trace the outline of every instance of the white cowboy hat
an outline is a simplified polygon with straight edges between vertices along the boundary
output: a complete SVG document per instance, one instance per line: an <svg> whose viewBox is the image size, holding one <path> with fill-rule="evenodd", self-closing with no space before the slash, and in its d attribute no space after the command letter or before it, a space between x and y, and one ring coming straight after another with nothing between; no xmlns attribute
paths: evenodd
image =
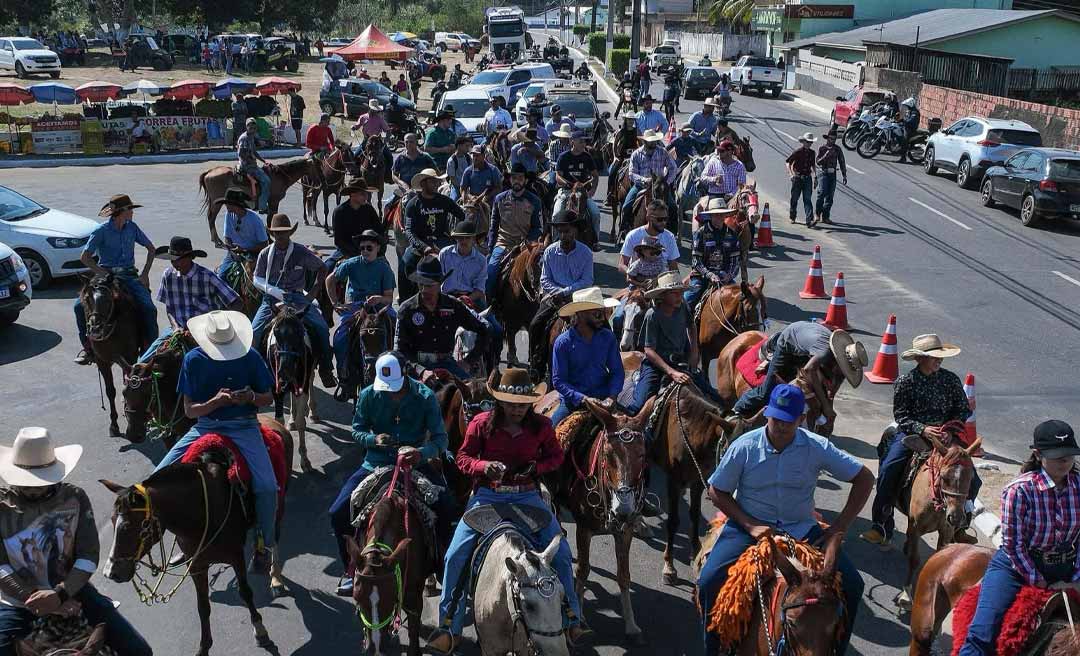
<svg viewBox="0 0 1080 656"><path fill-rule="evenodd" d="M572 298L571 302L559 309L559 317L567 318L578 312L592 310L602 310L617 307L619 303L618 299L604 297L600 287L591 287L573 292Z"/></svg>
<svg viewBox="0 0 1080 656"><path fill-rule="evenodd" d="M909 361L921 356L940 358L949 358L958 355L961 351L960 347L953 344L943 342L937 334L925 334L917 336L913 339L912 348L906 350L902 353L901 358Z"/></svg>
<svg viewBox="0 0 1080 656"><path fill-rule="evenodd" d="M835 359L848 382L853 388L857 388L863 380L863 368L867 366L868 362L866 351L862 343L855 340L845 330L837 329L830 335L830 349Z"/></svg>
<svg viewBox="0 0 1080 656"><path fill-rule="evenodd" d="M382 106L377 99L373 98L369 100L368 105L369 110L376 111L384 111Z"/></svg>
<svg viewBox="0 0 1080 656"><path fill-rule="evenodd" d="M706 98L704 105L716 107L720 107L721 105L718 97L715 96L711 96Z"/></svg>
<svg viewBox="0 0 1080 656"><path fill-rule="evenodd" d="M729 208L723 198L717 197L709 199L704 209L703 209L698 213L702 215L721 215L725 216L739 213L738 209Z"/></svg>
<svg viewBox="0 0 1080 656"><path fill-rule="evenodd" d="M569 130L567 124L561 124L558 130L554 131L551 136L557 138L562 138L569 139L573 137L573 134Z"/></svg>
<svg viewBox="0 0 1080 656"><path fill-rule="evenodd" d="M445 175L441 176L438 173L435 169L427 168L415 174L411 181L412 190L420 190L420 186L423 181L429 179L436 179L441 181L445 179Z"/></svg>
<svg viewBox="0 0 1080 656"><path fill-rule="evenodd" d="M649 129L644 131L644 133L638 138L644 142L650 142L663 141L664 135L657 131L658 130Z"/></svg>
<svg viewBox="0 0 1080 656"><path fill-rule="evenodd" d="M666 271L657 277L656 286L645 292L646 297L652 299L656 298L670 291L685 291L688 287L682 283L682 279L677 271Z"/></svg>
<svg viewBox="0 0 1080 656"><path fill-rule="evenodd" d="M509 368L497 375L495 384L489 382L487 386L488 390L496 400L511 403L531 404L543 397L547 390L547 386L544 382L537 385L533 384L526 369Z"/></svg>
<svg viewBox="0 0 1080 656"><path fill-rule="evenodd" d="M31 487L43 487L62 482L74 468L82 455L83 449L81 445L54 446L46 428L40 427L23 427L18 433L12 447L0 446L0 475L5 483L12 486Z"/></svg>
<svg viewBox="0 0 1080 656"><path fill-rule="evenodd" d="M811 132L806 132L798 139L800 142L813 143L817 140Z"/></svg>
<svg viewBox="0 0 1080 656"><path fill-rule="evenodd" d="M235 311L214 311L189 318L187 326L197 344L214 361L228 361L241 358L250 350L253 340L253 331L251 323L245 314Z"/></svg>

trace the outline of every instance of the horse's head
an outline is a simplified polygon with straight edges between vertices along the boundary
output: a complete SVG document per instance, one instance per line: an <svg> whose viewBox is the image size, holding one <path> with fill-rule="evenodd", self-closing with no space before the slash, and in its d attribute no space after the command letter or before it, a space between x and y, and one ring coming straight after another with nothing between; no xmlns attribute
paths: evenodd
<svg viewBox="0 0 1080 656"><path fill-rule="evenodd" d="M474 417L482 412L489 412L495 408L496 403L489 390L489 386L496 386L498 375L498 370L493 370L486 380L482 379L472 379L464 380L452 375L454 382L462 397L461 410L466 425L470 424Z"/></svg>
<svg viewBox="0 0 1080 656"><path fill-rule="evenodd" d="M377 357L390 348L390 339L387 315L387 307L385 306L376 311L372 312L365 309L358 313L353 329L357 335L359 344L363 352L362 356L366 368L369 364L373 372L374 362Z"/></svg>
<svg viewBox="0 0 1080 656"><path fill-rule="evenodd" d="M376 134L368 137L364 145L364 150L365 158L371 166L383 161L383 154L384 144L383 139L380 135Z"/></svg>
<svg viewBox="0 0 1080 656"><path fill-rule="evenodd" d="M834 653L835 648L844 631L844 602L837 584L836 567L842 535L837 533L829 539L825 546L823 566L819 569L811 569L804 566L796 559L781 552L771 537L768 541L772 550L774 562L788 586L781 600L781 620L779 628L791 653L798 656L828 656Z"/></svg>
<svg viewBox="0 0 1080 656"><path fill-rule="evenodd" d="M753 149L751 145L749 135L736 140L736 156L743 164L747 172L753 172L756 168L756 164L753 155Z"/></svg>
<svg viewBox="0 0 1080 656"><path fill-rule="evenodd" d="M606 407L586 398L585 405L604 427L597 438L598 460L597 476L601 494L608 493L609 523L625 524L640 513L645 493L645 479L648 468L644 427L652 407L651 402L635 417L612 413Z"/></svg>
<svg viewBox="0 0 1080 656"><path fill-rule="evenodd" d="M124 412L127 422L125 437L129 440L135 442L144 440L147 433L147 422L154 410L153 403L156 396L160 400L158 383L165 374L151 357L150 361L135 364L124 379L124 387L122 393L124 404Z"/></svg>
<svg viewBox="0 0 1080 656"><path fill-rule="evenodd" d="M382 543L381 538L373 538L362 548L351 535L346 535L345 539L353 574L353 599L362 622L378 653L381 637L397 629L393 625L403 611L404 593L404 572L410 538L402 536L393 544ZM401 517L403 513L399 498L392 496L380 500L372 511L372 519L377 520L383 515Z"/></svg>
<svg viewBox="0 0 1080 656"><path fill-rule="evenodd" d="M275 387L278 392L302 388L306 380L306 376L312 365L305 340L306 330L299 313L288 307L284 307L274 319L271 325L273 344L267 347L268 359L275 377Z"/></svg>
<svg viewBox="0 0 1080 656"><path fill-rule="evenodd" d="M112 515L113 541L104 571L106 578L119 583L131 581L134 576L136 564L139 560L149 553L151 548L161 539L161 525L154 516L149 491L143 486L123 486L108 480L99 480L103 485L116 495Z"/></svg>
<svg viewBox="0 0 1080 656"><path fill-rule="evenodd" d="M94 341L100 341L107 338L117 323L117 314L120 304L120 290L111 274L107 276L96 276L85 279L80 295L84 307L87 324L87 336Z"/></svg>
<svg viewBox="0 0 1080 656"><path fill-rule="evenodd" d="M569 653L563 627L562 606L564 602L565 592L552 564L561 543L562 535L556 535L542 552L536 552L529 549L522 543L515 541L516 553L505 558L507 573L506 585L508 598L513 607L508 609L511 615L518 615L527 632L527 638L534 646L534 653L557 656Z"/></svg>
<svg viewBox="0 0 1080 656"><path fill-rule="evenodd" d="M756 186L756 181L746 183L738 195L738 202L737 207L744 212L748 221L755 223L760 219L759 196Z"/></svg>
<svg viewBox="0 0 1080 656"><path fill-rule="evenodd" d="M969 495L970 486L974 476L974 466L971 455L981 447L981 440L977 439L973 444L965 448L954 441L947 446L936 438L931 438L934 450L926 465L930 472L931 494L935 508L946 512L946 521L952 526L958 528L966 525L965 505Z"/></svg>
<svg viewBox="0 0 1080 656"><path fill-rule="evenodd" d="M766 280L762 274L754 283L744 283L740 285L740 315L743 326L742 330L765 330L765 325L768 318L767 311L767 300L763 291Z"/></svg>

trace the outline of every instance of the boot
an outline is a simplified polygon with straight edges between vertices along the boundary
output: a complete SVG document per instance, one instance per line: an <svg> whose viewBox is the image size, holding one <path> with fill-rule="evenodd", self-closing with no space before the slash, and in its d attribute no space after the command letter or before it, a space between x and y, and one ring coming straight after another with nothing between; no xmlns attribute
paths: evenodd
<svg viewBox="0 0 1080 656"><path fill-rule="evenodd" d="M319 366L319 373L322 386L326 389L332 389L337 387L338 383L331 366L324 366Z"/></svg>
<svg viewBox="0 0 1080 656"><path fill-rule="evenodd" d="M571 625L567 630L566 634L568 643L572 646L576 645L580 641L588 637L593 633L591 629L581 621L579 623Z"/></svg>
<svg viewBox="0 0 1080 656"><path fill-rule="evenodd" d="M257 546L253 553L249 569L250 574L264 576L268 576L271 569L271 564L273 557L273 550L270 548Z"/></svg>
<svg viewBox="0 0 1080 656"><path fill-rule="evenodd" d="M872 528L860 535L861 539L870 543L882 546L888 545L890 541L889 537L887 537L881 527L874 525Z"/></svg>
<svg viewBox="0 0 1080 656"><path fill-rule="evenodd" d="M83 348L73 360L75 364L82 366L93 364L95 363L95 359L92 350L88 348Z"/></svg>
<svg viewBox="0 0 1080 656"><path fill-rule="evenodd" d="M444 629L437 629L428 637L428 647L437 654L450 654L457 647L461 640L460 636L454 636Z"/></svg>
<svg viewBox="0 0 1080 656"><path fill-rule="evenodd" d="M953 540L954 543L974 545L974 544L978 544L978 538L974 536L966 529L959 529L954 533Z"/></svg>
<svg viewBox="0 0 1080 656"><path fill-rule="evenodd" d="M346 575L340 580L335 592L337 596L346 597L351 597L353 590L353 579Z"/></svg>

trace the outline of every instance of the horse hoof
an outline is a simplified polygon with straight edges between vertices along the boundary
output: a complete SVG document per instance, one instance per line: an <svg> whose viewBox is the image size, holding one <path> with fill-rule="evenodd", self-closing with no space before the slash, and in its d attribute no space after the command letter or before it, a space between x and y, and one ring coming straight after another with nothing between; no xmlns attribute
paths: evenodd
<svg viewBox="0 0 1080 656"><path fill-rule="evenodd" d="M275 584L271 584L270 589L271 597L274 599L278 599L287 596L288 592L284 584L282 583Z"/></svg>
<svg viewBox="0 0 1080 656"><path fill-rule="evenodd" d="M663 584L670 586L674 586L678 585L679 579L677 573L673 572L663 572Z"/></svg>
<svg viewBox="0 0 1080 656"><path fill-rule="evenodd" d="M290 430L296 430L296 425L295 420L291 419L290 419L288 423L287 428Z"/></svg>
<svg viewBox="0 0 1080 656"><path fill-rule="evenodd" d="M307 457L303 457L300 462L300 466L303 473L309 473L313 470L310 462Z"/></svg>
<svg viewBox="0 0 1080 656"><path fill-rule="evenodd" d="M268 633L264 627L259 626L252 630L253 632L257 646L264 648L269 648L274 645L273 641L269 637Z"/></svg>
<svg viewBox="0 0 1080 656"><path fill-rule="evenodd" d="M124 433L119 428L118 424L111 424L109 428L110 437L123 437Z"/></svg>

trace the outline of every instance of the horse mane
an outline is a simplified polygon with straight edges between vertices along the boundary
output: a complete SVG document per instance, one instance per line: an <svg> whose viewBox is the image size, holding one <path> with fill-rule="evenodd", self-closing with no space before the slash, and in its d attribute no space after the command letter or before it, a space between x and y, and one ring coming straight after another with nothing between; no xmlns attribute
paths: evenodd
<svg viewBox="0 0 1080 656"><path fill-rule="evenodd" d="M194 474L203 467L202 463L185 463L178 461L170 465L153 473L141 483L146 487L155 487L162 486L194 480Z"/></svg>
<svg viewBox="0 0 1080 656"><path fill-rule="evenodd" d="M312 161L305 156L288 160L280 164L275 164L276 168L285 174L290 177L300 177L310 166Z"/></svg>

